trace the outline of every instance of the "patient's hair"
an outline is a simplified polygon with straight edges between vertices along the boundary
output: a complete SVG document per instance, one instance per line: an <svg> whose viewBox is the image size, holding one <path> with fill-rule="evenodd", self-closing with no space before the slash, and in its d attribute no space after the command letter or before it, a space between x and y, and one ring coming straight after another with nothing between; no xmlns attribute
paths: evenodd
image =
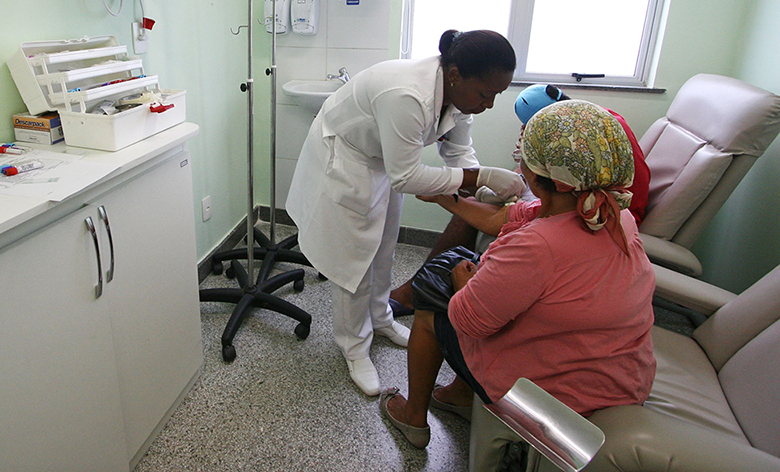
<svg viewBox="0 0 780 472"><path fill-rule="evenodd" d="M476 30L465 32L460 32L456 30L448 30L442 34L439 44L439 50L441 54L441 66L455 65L463 78L469 78L476 77L481 78L494 73L504 73L514 71L516 66L516 57L513 47L505 37L498 33L488 30Z"/></svg>

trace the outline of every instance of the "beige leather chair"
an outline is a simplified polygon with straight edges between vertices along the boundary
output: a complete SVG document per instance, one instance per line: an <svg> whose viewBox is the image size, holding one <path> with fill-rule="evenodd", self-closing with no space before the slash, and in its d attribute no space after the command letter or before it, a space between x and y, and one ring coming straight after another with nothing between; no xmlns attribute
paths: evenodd
<svg viewBox="0 0 780 472"><path fill-rule="evenodd" d="M780 130L780 96L771 93L733 78L707 74L699 74L688 80L679 91L672 102L666 115L655 122L639 140L651 173L650 190L646 216L639 229L648 256L655 263L688 275L699 276L702 272L702 266L690 249L711 220L754 163L774 140Z"/></svg>
<svg viewBox="0 0 780 472"><path fill-rule="evenodd" d="M677 301L692 301L697 307L712 310L712 315L696 330L691 338L657 327L652 332L658 368L650 397L643 406L634 405L609 408L597 412L588 419L603 431L607 440L584 471L708 471L780 471L780 321L780 266L740 295L727 295L721 290L672 271L665 274L667 278L678 277L681 294ZM475 402L472 418L470 470L483 472L495 467L505 445L520 438ZM551 470L550 464L543 464L542 469ZM726 304L714 310L719 301Z"/></svg>

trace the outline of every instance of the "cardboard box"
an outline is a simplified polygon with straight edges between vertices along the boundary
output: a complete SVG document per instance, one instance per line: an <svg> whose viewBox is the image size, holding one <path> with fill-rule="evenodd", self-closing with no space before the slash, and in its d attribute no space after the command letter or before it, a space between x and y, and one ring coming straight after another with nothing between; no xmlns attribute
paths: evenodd
<svg viewBox="0 0 780 472"><path fill-rule="evenodd" d="M53 144L63 140L64 136L60 118L58 112L50 112L39 115L21 114L13 116L14 129L16 141L28 142L42 144Z"/></svg>

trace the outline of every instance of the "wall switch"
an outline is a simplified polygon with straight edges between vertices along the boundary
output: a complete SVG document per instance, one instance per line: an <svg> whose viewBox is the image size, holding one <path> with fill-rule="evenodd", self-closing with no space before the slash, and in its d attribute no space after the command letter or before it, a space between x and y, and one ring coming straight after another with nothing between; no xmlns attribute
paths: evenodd
<svg viewBox="0 0 780 472"><path fill-rule="evenodd" d="M147 52L148 45L149 39L149 30L143 29L141 22L133 22L132 25L132 31L133 45L135 54L143 54Z"/></svg>
<svg viewBox="0 0 780 472"><path fill-rule="evenodd" d="M212 201L210 196L206 196L202 201L202 218L203 222L207 221L211 218L212 214Z"/></svg>

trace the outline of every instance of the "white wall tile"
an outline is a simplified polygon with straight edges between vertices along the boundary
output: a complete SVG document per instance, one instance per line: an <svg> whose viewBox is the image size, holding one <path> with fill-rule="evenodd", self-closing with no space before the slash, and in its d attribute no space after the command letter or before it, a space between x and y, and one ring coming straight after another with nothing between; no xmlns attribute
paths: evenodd
<svg viewBox="0 0 780 472"><path fill-rule="evenodd" d="M297 160L280 158L277 158L276 165L276 207L280 209L284 209L292 178Z"/></svg>
<svg viewBox="0 0 780 472"><path fill-rule="evenodd" d="M314 117L296 105L277 105L277 157L281 158L297 160L304 141L307 135Z"/></svg>
<svg viewBox="0 0 780 472"><path fill-rule="evenodd" d="M359 5L347 5L345 0L328 0L328 24L327 47L335 48L387 49L389 34L389 19L390 9L389 2L385 0L360 0Z"/></svg>
<svg viewBox="0 0 780 472"><path fill-rule="evenodd" d="M294 104L291 98L284 95L281 87L286 82L292 80L299 80L320 79L325 80L327 73L326 49L322 48L303 48L277 47L277 103Z"/></svg>
<svg viewBox="0 0 780 472"><path fill-rule="evenodd" d="M353 76L359 72L377 63L387 60L388 54L387 49L374 49L372 50L358 49L327 48L327 65L328 73L334 74L338 74L338 70L342 67L346 67L350 75Z"/></svg>

